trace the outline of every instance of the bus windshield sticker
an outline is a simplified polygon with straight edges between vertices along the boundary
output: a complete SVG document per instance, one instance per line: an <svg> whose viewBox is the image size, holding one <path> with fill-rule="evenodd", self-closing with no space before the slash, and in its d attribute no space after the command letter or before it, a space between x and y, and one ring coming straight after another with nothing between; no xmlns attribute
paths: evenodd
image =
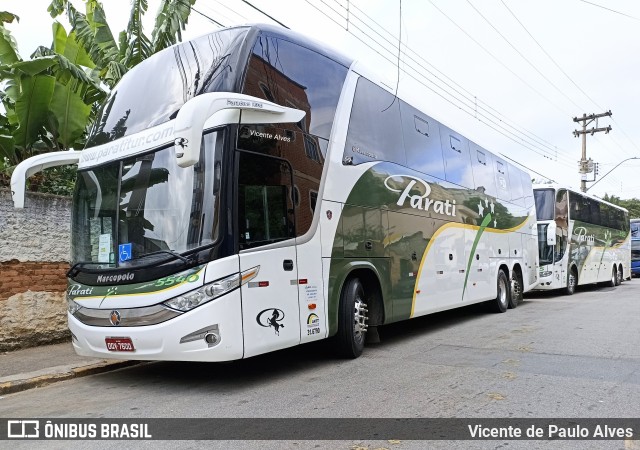
<svg viewBox="0 0 640 450"><path fill-rule="evenodd" d="M126 243L124 244L120 244L119 247L119 262L123 262L131 259L132 257L132 244L130 243Z"/></svg>

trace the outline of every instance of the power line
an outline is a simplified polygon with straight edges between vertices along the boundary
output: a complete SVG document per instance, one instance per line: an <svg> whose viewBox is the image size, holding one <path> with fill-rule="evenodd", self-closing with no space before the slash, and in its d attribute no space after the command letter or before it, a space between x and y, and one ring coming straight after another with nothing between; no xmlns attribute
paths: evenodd
<svg viewBox="0 0 640 450"><path fill-rule="evenodd" d="M532 172L554 183L558 183L556 181L536 171L517 161L509 157L502 153L500 153L501 156L507 159Z"/></svg>
<svg viewBox="0 0 640 450"><path fill-rule="evenodd" d="M237 12L236 10L232 9L223 3L217 0L212 0L216 3L227 10L235 14L241 18L242 19L248 22L249 21L247 17Z"/></svg>
<svg viewBox="0 0 640 450"><path fill-rule="evenodd" d="M550 104L560 111L565 114L570 115L567 111L563 111L562 108L549 99L536 89L527 82L510 68L509 67L475 39L462 27L437 6L433 2L432 0L428 0L431 5L443 15L455 26L465 34L471 40L488 54L497 62L501 65L511 73L540 97L545 100Z"/></svg>
<svg viewBox="0 0 640 450"><path fill-rule="evenodd" d="M510 123L509 119L497 110L478 98L411 48L403 44L407 51L416 56L422 63L411 57L407 52L403 52L408 58L417 64L429 74L459 95L475 109L479 108L484 110L489 114L516 132L528 136L528 138L549 149L554 152L553 155L557 158L558 147L532 132L516 124ZM356 9L365 17L393 39L396 39L389 31L356 5L351 4ZM356 15L355 17L365 26L391 45L396 45L381 34L363 20ZM443 77L451 83L449 83L424 66L427 65ZM446 92L446 90L438 85L423 74L422 74L427 80ZM337 11L330 7L329 8L344 19ZM344 6L340 4L337 0L333 0L337 3L344 9ZM348 23L345 31L349 32ZM374 40L378 45L382 46L380 43ZM363 34L367 35L364 31L360 30ZM452 94L448 94L455 98Z"/></svg>
<svg viewBox="0 0 640 450"><path fill-rule="evenodd" d="M499 128L505 129L499 124L497 124L498 128L493 126L488 122L477 117L475 118L479 121L487 126L510 140L535 153L546 158L549 158L542 153L531 147L521 138L517 139L513 137L513 133L507 130L503 131ZM474 118L474 115L473 111L469 111L456 104L451 100L424 83L406 70L402 69L406 74L420 84L433 92L446 101ZM366 46L375 52L381 57L387 61L393 64L393 60L379 52L361 38L350 31L353 36ZM340 23L308 0L304 0L311 6L337 25L343 27ZM390 53L390 50L387 49L365 32L356 26L353 25L369 39L381 46L382 49ZM425 78L423 74L410 65L405 63L405 66L413 70L420 76ZM333 11L336 12L333 8L329 8ZM344 15L339 17L344 19ZM321 0L325 5L327 4Z"/></svg>
<svg viewBox="0 0 640 450"><path fill-rule="evenodd" d="M206 9L208 11L223 19L228 23L229 23L233 24L239 20L235 19L234 19L223 13L219 11L214 9L210 6L203 4L201 7Z"/></svg>
<svg viewBox="0 0 640 450"><path fill-rule="evenodd" d="M397 78L393 102L386 108L381 112L384 112L391 107L397 98L400 76L401 51L402 39L402 0L399 0L399 25L398 44L397 67Z"/></svg>
<svg viewBox="0 0 640 450"><path fill-rule="evenodd" d="M487 125L504 136L545 158L552 159L560 156L571 162L570 164L564 163L569 167L573 166L574 161L567 158L562 155L557 155L557 147L550 147L553 153L539 147L535 141L532 143L537 149L550 155L550 157L526 145L523 145L524 139L506 128L505 125L523 135L527 139L532 139L507 122L499 118L486 109L489 115L483 113L475 108L473 104L465 104L463 100L469 101L467 98L461 99L452 94L429 78L420 71L405 62L405 66L416 72L421 77L452 98L457 102L462 102L462 107L431 87L426 85L415 77L404 70L412 78L454 106L460 109L464 112L471 115L482 123ZM355 22L351 22L352 26L373 42L382 48L386 52L392 55L392 51L387 48L359 27ZM390 45L395 45L375 30L354 13L351 13L351 16L356 18ZM383 55L366 42L357 36L352 31L348 31L355 37L368 47L377 53L387 61L392 62L391 60ZM342 27L340 23L316 6L312 4L307 0L309 4L336 24ZM402 53L418 65L422 69L433 75L429 70L405 52ZM345 20L345 16L342 15L323 0L320 1L339 17ZM479 114L490 122L496 125L498 128L489 125L486 120L481 120L476 116ZM453 87L455 92L465 98L465 96ZM379 26L379 24L364 14L367 17ZM448 83L443 83L449 87L451 87ZM497 121L492 118L491 116L495 117ZM505 132L497 130L499 128ZM344 9L344 5L340 6ZM405 47L410 50L406 45ZM439 81L441 80L436 76ZM463 109L468 108L468 110Z"/></svg>
<svg viewBox="0 0 640 450"><path fill-rule="evenodd" d="M507 10L547 57L578 90L600 110L606 110L601 106L582 89L555 60L545 49L527 28L519 19L516 15L507 5L504 0L500 0L503 5ZM612 116L612 120L616 125L616 126L629 141L640 151L640 147L630 138L622 127L617 123ZM612 137L613 142L626 153L627 153L617 141Z"/></svg>
<svg viewBox="0 0 640 450"><path fill-rule="evenodd" d="M580 1L609 11L618 14L632 19L640 22L640 18L612 9L586 0L578 0Z"/></svg>
<svg viewBox="0 0 640 450"><path fill-rule="evenodd" d="M273 21L277 23L285 28L290 29L290 28L285 25L281 22L271 16L255 6L246 0L241 0L245 3L265 16L269 18Z"/></svg>
<svg viewBox="0 0 640 450"><path fill-rule="evenodd" d="M179 3L190 8L193 11L199 14L209 20L213 23L223 28L226 28L226 26L217 21L205 14L198 10L192 5L185 2L181 0L179 0Z"/></svg>
<svg viewBox="0 0 640 450"><path fill-rule="evenodd" d="M493 30L520 56L542 77L557 91L579 109L583 109L568 96L559 88L545 75L541 71L521 52L501 33L497 27L496 27L472 4L470 0L466 0L469 5L479 14L486 23L490 25Z"/></svg>

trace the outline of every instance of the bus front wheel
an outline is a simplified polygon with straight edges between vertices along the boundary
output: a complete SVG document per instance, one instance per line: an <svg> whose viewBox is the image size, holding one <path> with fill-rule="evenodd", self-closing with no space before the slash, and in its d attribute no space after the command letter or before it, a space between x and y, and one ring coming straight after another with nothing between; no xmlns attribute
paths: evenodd
<svg viewBox="0 0 640 450"><path fill-rule="evenodd" d="M336 337L338 353L348 358L356 358L361 355L364 347L367 327L368 315L364 286L359 278L350 278L343 287L340 300L338 323L338 332Z"/></svg>

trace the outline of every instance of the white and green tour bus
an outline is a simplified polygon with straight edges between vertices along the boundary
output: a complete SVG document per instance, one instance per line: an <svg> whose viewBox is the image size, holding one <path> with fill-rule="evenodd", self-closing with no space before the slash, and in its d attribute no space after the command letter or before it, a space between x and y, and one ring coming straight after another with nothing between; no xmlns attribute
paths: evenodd
<svg viewBox="0 0 640 450"><path fill-rule="evenodd" d="M627 210L590 195L560 185L536 185L534 192L538 223L540 277L539 284L536 288L541 290L562 289L570 295L575 292L576 286L595 283L606 283L613 287L619 285L623 280L631 277L631 244L630 224Z"/></svg>
<svg viewBox="0 0 640 450"><path fill-rule="evenodd" d="M99 357L156 360L224 361L242 358L331 337L344 356L355 357L362 352L366 335L381 325L484 301L500 313L515 305L538 281L536 218L530 176L390 93L375 77L350 59L285 29L256 25L221 30L160 52L132 69L110 94L83 151L59 155L61 161L78 161L78 176L73 202L72 235L72 266L68 273L68 321L77 353ZM29 164L17 171L24 190L24 179L30 172ZM46 167L54 162L35 161L30 166ZM16 181L16 202L24 199Z"/></svg>

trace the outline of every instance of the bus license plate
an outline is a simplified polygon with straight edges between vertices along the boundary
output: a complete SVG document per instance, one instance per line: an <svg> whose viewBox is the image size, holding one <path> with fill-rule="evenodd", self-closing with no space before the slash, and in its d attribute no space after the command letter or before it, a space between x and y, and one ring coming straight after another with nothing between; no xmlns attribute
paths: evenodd
<svg viewBox="0 0 640 450"><path fill-rule="evenodd" d="M135 351L131 338L127 337L105 337L106 346L109 351L116 352L131 352Z"/></svg>

